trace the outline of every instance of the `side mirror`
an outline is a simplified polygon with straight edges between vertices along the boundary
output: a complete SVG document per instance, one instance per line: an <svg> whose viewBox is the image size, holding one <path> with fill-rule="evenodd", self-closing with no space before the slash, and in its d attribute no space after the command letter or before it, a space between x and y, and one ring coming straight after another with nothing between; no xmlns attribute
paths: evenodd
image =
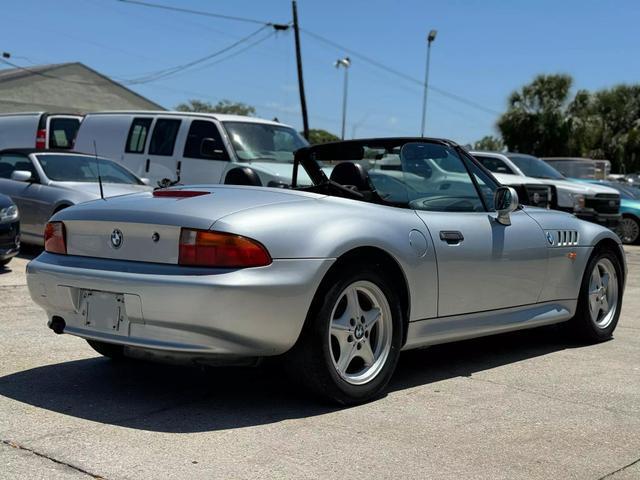
<svg viewBox="0 0 640 480"><path fill-rule="evenodd" d="M225 160L227 159L224 146L219 142L212 138L204 138L201 143L200 152L201 156L219 160Z"/></svg>
<svg viewBox="0 0 640 480"><path fill-rule="evenodd" d="M33 176L31 172L30 171L20 170L16 170L12 172L11 177L12 180L22 182L32 182L33 180Z"/></svg>
<svg viewBox="0 0 640 480"><path fill-rule="evenodd" d="M144 177L139 179L143 182L143 184L148 186L151 185L151 180L148 178Z"/></svg>
<svg viewBox="0 0 640 480"><path fill-rule="evenodd" d="M519 205L518 195L514 189L510 187L501 186L496 190L494 198L494 207L497 213L496 221L503 225L511 225L510 217L510 213L516 210Z"/></svg>

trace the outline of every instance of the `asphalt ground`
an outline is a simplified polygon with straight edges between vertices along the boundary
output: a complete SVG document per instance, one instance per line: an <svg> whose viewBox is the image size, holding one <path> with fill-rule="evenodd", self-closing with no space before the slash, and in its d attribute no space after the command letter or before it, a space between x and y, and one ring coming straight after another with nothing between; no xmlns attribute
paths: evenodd
<svg viewBox="0 0 640 480"><path fill-rule="evenodd" d="M145 479L278 478L359 478L614 479L640 479L640 247L627 248L629 275L621 319L613 340L593 346L575 345L555 326L445 345L403 354L386 397L359 407L341 408L319 404L300 391L275 367L198 369L132 362L115 363L98 356L83 340L66 335L56 336L46 327L46 315L29 299L24 272L28 254L14 260L0 278L0 478L56 479L63 478Z"/></svg>

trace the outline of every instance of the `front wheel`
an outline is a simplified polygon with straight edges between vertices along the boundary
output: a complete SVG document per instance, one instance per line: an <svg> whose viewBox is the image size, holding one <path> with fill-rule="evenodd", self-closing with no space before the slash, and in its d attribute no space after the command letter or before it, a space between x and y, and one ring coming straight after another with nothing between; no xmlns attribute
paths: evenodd
<svg viewBox="0 0 640 480"><path fill-rule="evenodd" d="M399 299L392 287L379 273L372 271L353 273L344 271L338 280L315 300L299 341L290 353L287 365L306 387L327 398L342 404L352 404L364 402L377 396L384 390L396 367L401 346L403 323Z"/></svg>
<svg viewBox="0 0 640 480"><path fill-rule="evenodd" d="M622 267L618 258L614 253L608 250L601 250L594 253L590 260L584 273L575 317L571 320L572 328L578 337L589 342L599 342L611 338L619 319L622 302L623 288L623 276Z"/></svg>

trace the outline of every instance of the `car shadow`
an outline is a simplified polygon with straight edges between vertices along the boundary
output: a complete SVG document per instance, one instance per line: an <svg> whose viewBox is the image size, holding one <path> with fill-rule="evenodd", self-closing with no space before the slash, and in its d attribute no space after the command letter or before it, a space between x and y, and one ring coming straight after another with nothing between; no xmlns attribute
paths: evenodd
<svg viewBox="0 0 640 480"><path fill-rule="evenodd" d="M287 378L275 362L255 368L228 367L212 369L201 369L130 361L116 362L99 357L48 365L10 374L0 378L0 395L41 408L100 423L150 431L187 433L239 428L326 414L342 408L322 403L302 392L298 385ZM557 329L545 328L514 333L438 346L427 349L403 353L399 365L388 389L392 392L462 376L532 358L575 346L563 340Z"/></svg>
<svg viewBox="0 0 640 480"><path fill-rule="evenodd" d="M43 252L43 248L38 246L27 244L21 244L20 251L16 257L28 260L32 260Z"/></svg>

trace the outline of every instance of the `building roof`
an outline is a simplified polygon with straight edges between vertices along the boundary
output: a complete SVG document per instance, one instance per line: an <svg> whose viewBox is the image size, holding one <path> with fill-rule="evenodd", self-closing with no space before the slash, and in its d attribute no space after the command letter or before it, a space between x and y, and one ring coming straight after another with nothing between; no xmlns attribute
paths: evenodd
<svg viewBox="0 0 640 480"><path fill-rule="evenodd" d="M114 108L144 110L163 110L162 106L129 89L123 85L79 62L13 68L0 70L0 112L43 111L60 111L84 113Z"/></svg>

